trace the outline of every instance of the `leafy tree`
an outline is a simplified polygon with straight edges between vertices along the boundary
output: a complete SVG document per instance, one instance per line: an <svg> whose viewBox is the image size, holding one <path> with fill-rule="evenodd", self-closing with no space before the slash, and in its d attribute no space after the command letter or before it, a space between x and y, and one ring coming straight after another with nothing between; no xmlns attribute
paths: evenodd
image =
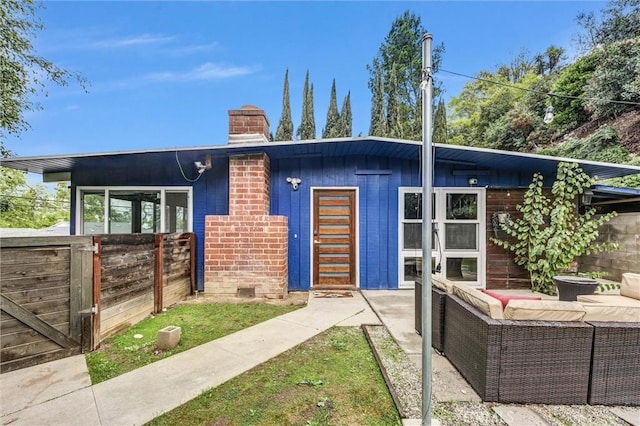
<svg viewBox="0 0 640 426"><path fill-rule="evenodd" d="M422 80L422 36L426 31L419 16L407 10L399 17L395 19L388 34L379 49L378 54L367 68L370 74L369 87L375 98L375 91L379 89L378 72L380 74L382 81L387 83L385 94L386 102L393 101L389 96L389 85L394 64L396 68L396 77L398 82L396 99L398 106L398 119L401 126L400 134L394 136L421 141L422 135L422 126L420 101L421 97L420 84ZM433 48L433 72L439 69L444 46L441 44ZM441 85L437 83L434 86L434 99L439 96ZM372 125L376 119L372 116Z"/></svg>
<svg viewBox="0 0 640 426"><path fill-rule="evenodd" d="M275 137L275 141L289 141L293 140L293 124L291 116L288 75L288 68L285 73L284 86L283 92L282 113Z"/></svg>
<svg viewBox="0 0 640 426"><path fill-rule="evenodd" d="M581 13L577 16L577 20L586 32L578 36L578 42L585 51L590 51L598 46L640 36L640 0L610 0L605 9L601 10L601 19L599 20L593 12L589 13Z"/></svg>
<svg viewBox="0 0 640 426"><path fill-rule="evenodd" d="M534 62L536 69L537 74L541 75L550 74L555 71L556 71L563 58L564 52L565 54L565 49L552 45L547 48L547 49L543 54L539 54L534 57Z"/></svg>
<svg viewBox="0 0 640 426"><path fill-rule="evenodd" d="M335 79L333 79L331 91L330 100L325 127L323 131L322 138L324 139L333 138L337 138L341 136L340 121L340 116L338 111L336 95L336 90Z"/></svg>
<svg viewBox="0 0 640 426"><path fill-rule="evenodd" d="M596 67L585 88L586 105L592 112L592 117L598 119L613 117L631 109L637 109L638 105L630 105L608 102L610 100L619 100L640 103L640 36L632 39L627 39L609 44L605 49L599 50L595 53Z"/></svg>
<svg viewBox="0 0 640 426"><path fill-rule="evenodd" d="M303 100L301 124L297 131L297 135L300 140L308 140L315 139L315 124L313 102L313 85L309 86L309 72L307 69L303 92Z"/></svg>
<svg viewBox="0 0 640 426"><path fill-rule="evenodd" d="M590 113L586 108L583 101L585 86L595 70L596 62L594 54L586 56L580 57L573 63L564 68L555 81L550 91L558 96L553 98L554 115L553 126L562 129L571 130L590 119Z"/></svg>
<svg viewBox="0 0 640 426"><path fill-rule="evenodd" d="M340 125L341 137L352 137L352 117L350 95L349 91L344 99L342 108L339 117L340 121Z"/></svg>
<svg viewBox="0 0 640 426"><path fill-rule="evenodd" d="M532 290L554 295L553 277L561 271L569 269L576 258L583 255L618 249L616 244L609 243L599 244L594 243L599 234L598 228L615 216L615 212L594 219L596 209L588 208L582 216L577 214L576 201L578 196L595 183L595 179L590 177L575 163L558 163L557 177L551 189L552 197L548 197L543 190L543 176L539 173L534 174L532 181L524 196L524 203L515 207L521 215L502 224L501 228L513 239L507 240L491 238L492 242L514 253L516 264L525 267L531 276Z"/></svg>
<svg viewBox="0 0 640 426"><path fill-rule="evenodd" d="M438 143L445 144L448 142L448 134L446 116L446 108L444 100L440 99L437 106L435 113L433 131L433 136L432 138L434 143Z"/></svg>
<svg viewBox="0 0 640 426"><path fill-rule="evenodd" d="M372 100L371 117L369 135L374 136L383 137L387 136L387 132L384 103L384 90L381 71L378 69L376 73L375 81L373 87Z"/></svg>
<svg viewBox="0 0 640 426"><path fill-rule="evenodd" d="M6 133L16 135L30 127L23 114L27 111L41 110L41 105L31 97L39 93L46 94L46 85L48 81L65 87L70 79L76 79L84 89L86 81L81 75L59 67L47 59L38 55L33 46L33 41L44 27L36 15L37 9L41 6L33 0L3 0L0 4L0 65L2 76L0 118L0 137Z"/></svg>

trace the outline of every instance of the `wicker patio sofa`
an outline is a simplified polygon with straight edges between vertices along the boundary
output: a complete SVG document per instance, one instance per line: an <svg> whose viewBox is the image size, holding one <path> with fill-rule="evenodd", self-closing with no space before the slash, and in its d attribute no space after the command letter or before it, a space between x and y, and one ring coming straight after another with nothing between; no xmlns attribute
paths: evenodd
<svg viewBox="0 0 640 426"><path fill-rule="evenodd" d="M589 396L588 400L589 404L616 405L640 405L640 322L589 322L594 328L594 333Z"/></svg>
<svg viewBox="0 0 640 426"><path fill-rule="evenodd" d="M448 294L445 304L444 327L444 354L476 391L484 401L519 403L564 404L586 404L588 399L593 331L593 326L580 321L530 321L495 319L453 294ZM511 301L513 303L530 301Z"/></svg>

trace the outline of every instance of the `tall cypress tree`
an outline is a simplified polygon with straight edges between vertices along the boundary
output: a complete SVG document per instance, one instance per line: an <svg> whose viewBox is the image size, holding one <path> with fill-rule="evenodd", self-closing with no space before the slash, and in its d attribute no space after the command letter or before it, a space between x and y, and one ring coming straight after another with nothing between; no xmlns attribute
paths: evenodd
<svg viewBox="0 0 640 426"><path fill-rule="evenodd" d="M398 102L398 89L397 68L396 64L394 64L389 75L389 80L387 86L387 100L386 119L387 135L390 137L399 139L403 137L404 133L400 119L400 114Z"/></svg>
<svg viewBox="0 0 640 426"><path fill-rule="evenodd" d="M341 137L352 137L352 117L350 97L350 93L349 91L344 99L342 108L340 114L340 129Z"/></svg>
<svg viewBox="0 0 640 426"><path fill-rule="evenodd" d="M340 137L341 134L340 129L340 116L338 111L336 95L336 90L335 79L333 79L331 91L330 100L325 127L323 131L322 137L323 139L334 138Z"/></svg>
<svg viewBox="0 0 640 426"><path fill-rule="evenodd" d="M301 123L297 131L297 135L300 140L306 140L315 139L315 123L313 115L313 92L312 94L313 86L309 87L309 72L307 69L303 92L303 99Z"/></svg>
<svg viewBox="0 0 640 426"><path fill-rule="evenodd" d="M433 142L436 143L446 144L448 141L448 137L446 117L446 109L444 101L440 99L437 106L434 119L433 137L432 138Z"/></svg>
<svg viewBox="0 0 640 426"><path fill-rule="evenodd" d="M293 124L291 116L290 101L288 77L288 68L285 73L284 87L283 94L283 100L282 113L281 117L276 133L275 137L275 141L288 141L293 140Z"/></svg>
<svg viewBox="0 0 640 426"><path fill-rule="evenodd" d="M370 136L387 137L384 101L384 94L382 76L380 70L378 70L375 75L375 79L371 88L372 92L372 101L371 116L369 134Z"/></svg>

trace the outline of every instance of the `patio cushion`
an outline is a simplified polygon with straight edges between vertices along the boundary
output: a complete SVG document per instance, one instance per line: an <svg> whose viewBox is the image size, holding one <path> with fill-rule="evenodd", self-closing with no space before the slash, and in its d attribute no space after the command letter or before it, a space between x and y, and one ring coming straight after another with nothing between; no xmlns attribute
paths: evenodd
<svg viewBox="0 0 640 426"><path fill-rule="evenodd" d="M453 292L453 287L454 283L451 281L441 276L433 276L432 279L432 285L437 288L450 294Z"/></svg>
<svg viewBox="0 0 640 426"><path fill-rule="evenodd" d="M616 322L640 322L640 300L636 306L626 306L617 304L599 303L583 303L582 305L586 312L583 321Z"/></svg>
<svg viewBox="0 0 640 426"><path fill-rule="evenodd" d="M497 299L501 302L504 309L510 300L541 300L541 297L537 296L516 295L512 295L497 293L493 291L484 289L483 288L482 292L488 295Z"/></svg>
<svg viewBox="0 0 640 426"><path fill-rule="evenodd" d="M622 281L620 287L620 292L621 296L629 297L640 300L640 274L630 273L623 273L622 276Z"/></svg>
<svg viewBox="0 0 640 426"><path fill-rule="evenodd" d="M640 301L632 298L619 295L611 294L594 294L590 295L577 295L577 301L583 303L602 303L610 305L623 306L636 306L640 307Z"/></svg>
<svg viewBox="0 0 640 426"><path fill-rule="evenodd" d="M548 300L533 301L527 300L510 300L504 311L504 318L511 320L532 320L555 321L581 321L585 315L586 311L579 302L556 301Z"/></svg>
<svg viewBox="0 0 640 426"><path fill-rule="evenodd" d="M503 307L499 300L483 293L480 290L472 288L460 283L453 283L453 294L479 310L493 319L503 319Z"/></svg>

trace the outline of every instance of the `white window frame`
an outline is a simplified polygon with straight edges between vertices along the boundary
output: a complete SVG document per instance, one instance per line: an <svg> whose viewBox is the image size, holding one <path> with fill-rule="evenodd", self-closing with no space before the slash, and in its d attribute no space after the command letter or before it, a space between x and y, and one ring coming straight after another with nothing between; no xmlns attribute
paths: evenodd
<svg viewBox="0 0 640 426"><path fill-rule="evenodd" d="M161 197L160 208L160 226L161 232L166 232L166 192L186 192L188 198L187 203L188 207L188 228L187 232L193 232L193 188L190 186L78 186L76 189L75 223L76 235L84 235L83 216L83 192L95 192L104 191L105 203L103 234L109 234L109 202L110 192L125 191L158 191Z"/></svg>
<svg viewBox="0 0 640 426"><path fill-rule="evenodd" d="M435 275L446 277L446 258L477 258L477 281L460 281L473 287L485 288L486 284L486 188L446 187L432 188L435 195L435 219L433 223L438 229L438 240L434 241L434 247L431 257L435 257L436 265L440 264L440 271ZM404 257L422 257L422 249L404 249L404 223L422 223L422 220L404 219L404 197L406 193L422 193L422 187L399 187L398 228L398 278L399 288L413 288L414 281L404 281ZM445 227L446 223L472 223L477 224L477 250L465 249L454 250L445 248ZM446 197L447 193L465 194L463 193L477 194L477 220L446 220Z"/></svg>

